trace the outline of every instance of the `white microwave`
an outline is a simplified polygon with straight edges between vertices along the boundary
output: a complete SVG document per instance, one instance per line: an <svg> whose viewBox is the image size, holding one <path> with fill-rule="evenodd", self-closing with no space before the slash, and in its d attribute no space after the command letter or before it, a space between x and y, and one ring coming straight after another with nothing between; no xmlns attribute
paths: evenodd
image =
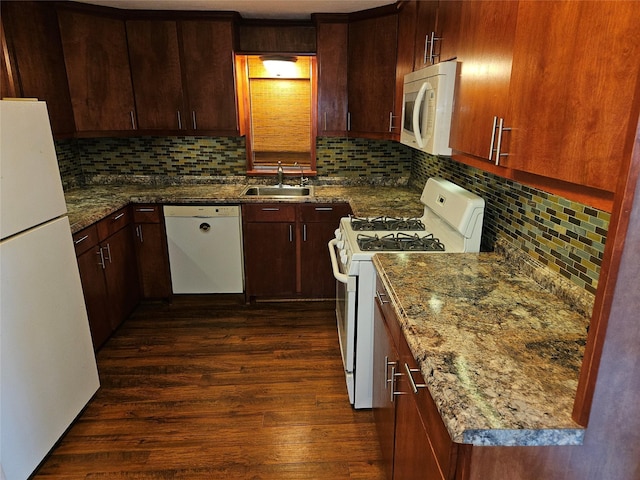
<svg viewBox="0 0 640 480"><path fill-rule="evenodd" d="M449 138L457 68L457 61L446 61L419 70L406 75L404 79L401 142L412 147L433 155L451 155L451 149L449 145Z"/></svg>

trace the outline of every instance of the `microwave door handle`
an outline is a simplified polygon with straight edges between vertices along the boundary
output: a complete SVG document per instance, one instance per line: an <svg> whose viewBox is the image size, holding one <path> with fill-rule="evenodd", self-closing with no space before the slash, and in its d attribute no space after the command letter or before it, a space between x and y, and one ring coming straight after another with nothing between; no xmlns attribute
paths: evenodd
<svg viewBox="0 0 640 480"><path fill-rule="evenodd" d="M413 127L415 138L419 148L423 148L424 144L422 136L420 121L420 113L422 109L422 104L424 100L428 85L426 81L422 85L416 97L413 113Z"/></svg>

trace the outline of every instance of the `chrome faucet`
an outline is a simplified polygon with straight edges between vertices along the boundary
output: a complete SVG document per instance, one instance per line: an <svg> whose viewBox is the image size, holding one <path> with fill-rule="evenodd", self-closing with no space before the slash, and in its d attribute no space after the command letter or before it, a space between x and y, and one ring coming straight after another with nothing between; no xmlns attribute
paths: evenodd
<svg viewBox="0 0 640 480"><path fill-rule="evenodd" d="M277 173L278 187L282 187L283 185L284 171L280 160L279 162L278 160Z"/></svg>
<svg viewBox="0 0 640 480"><path fill-rule="evenodd" d="M297 162L295 162L294 166L298 166L300 170L300 186L303 187L307 185L309 181L309 179L304 177L302 165Z"/></svg>

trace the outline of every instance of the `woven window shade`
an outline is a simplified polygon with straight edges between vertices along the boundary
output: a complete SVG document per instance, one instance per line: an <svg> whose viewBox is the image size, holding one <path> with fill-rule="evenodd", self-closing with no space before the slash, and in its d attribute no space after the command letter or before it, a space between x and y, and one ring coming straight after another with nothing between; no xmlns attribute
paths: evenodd
<svg viewBox="0 0 640 480"><path fill-rule="evenodd" d="M311 87L309 79L250 79L250 86L253 152L283 152L310 153L311 105Z"/></svg>

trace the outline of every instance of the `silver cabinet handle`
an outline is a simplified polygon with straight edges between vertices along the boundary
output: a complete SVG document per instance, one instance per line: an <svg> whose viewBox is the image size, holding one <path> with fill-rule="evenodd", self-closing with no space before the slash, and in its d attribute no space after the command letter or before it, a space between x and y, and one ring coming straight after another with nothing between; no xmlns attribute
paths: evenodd
<svg viewBox="0 0 640 480"><path fill-rule="evenodd" d="M327 113L325 110L324 115L324 131L328 130L327 129Z"/></svg>
<svg viewBox="0 0 640 480"><path fill-rule="evenodd" d="M315 207L315 211L333 211L333 207Z"/></svg>
<svg viewBox="0 0 640 480"><path fill-rule="evenodd" d="M434 64L436 58L440 56L439 55L434 53L435 47L435 42L441 40L441 37L436 37L436 33L432 31L431 36L431 40L427 43L429 43L429 50L428 61L430 64Z"/></svg>
<svg viewBox="0 0 640 480"><path fill-rule="evenodd" d="M102 248L99 248L97 252L95 253L99 256L99 260L98 265L100 265L102 267L103 271L106 267L103 253Z"/></svg>
<svg viewBox="0 0 640 480"><path fill-rule="evenodd" d="M350 131L351 129L351 115L349 111L347 114L347 131Z"/></svg>
<svg viewBox="0 0 640 480"><path fill-rule="evenodd" d="M498 128L498 135L496 151L495 165L500 165L500 158L508 156L508 153L501 153L502 135L504 131L511 131L511 128L504 127L504 119L500 117Z"/></svg>
<svg viewBox="0 0 640 480"><path fill-rule="evenodd" d="M420 372L420 370L418 369L411 369L407 363L405 362L404 364L405 370L407 374L413 393L416 394L418 393L418 389L427 387L427 385L425 384L416 384L414 379L413 378L412 373L415 372Z"/></svg>
<svg viewBox="0 0 640 480"><path fill-rule="evenodd" d="M138 237L140 241L140 243L143 243L143 238L142 225L137 225L136 228L136 234Z"/></svg>
<svg viewBox="0 0 640 480"><path fill-rule="evenodd" d="M376 291L376 296L382 305L390 303L389 302L387 299L386 301L381 297L388 297L387 295L378 291Z"/></svg>
<svg viewBox="0 0 640 480"><path fill-rule="evenodd" d="M81 238L77 240L74 241L74 245L77 245L81 243L89 238L89 235L86 235Z"/></svg>
<svg viewBox="0 0 640 480"><path fill-rule="evenodd" d="M303 224L303 241L306 242L307 240L307 228L306 224Z"/></svg>
<svg viewBox="0 0 640 480"><path fill-rule="evenodd" d="M107 249L108 257L107 259L111 265L112 262L112 259L110 249L110 245L108 242L104 248L105 248Z"/></svg>
<svg viewBox="0 0 640 480"><path fill-rule="evenodd" d="M130 118L133 131L134 130L138 129L137 128L136 126L134 112L132 111L130 111Z"/></svg>
<svg viewBox="0 0 640 480"><path fill-rule="evenodd" d="M427 65L429 47L430 41L430 36L427 34L425 37L424 53L423 58L423 65Z"/></svg>
<svg viewBox="0 0 640 480"><path fill-rule="evenodd" d="M263 208L260 210L265 211L278 211L281 209L277 208L267 207L269 208Z"/></svg>
<svg viewBox="0 0 640 480"><path fill-rule="evenodd" d="M491 161L493 156L494 151L495 133L497 125L498 118L499 117L495 116L493 118L492 131L490 143L490 151L488 159Z"/></svg>
<svg viewBox="0 0 640 480"><path fill-rule="evenodd" d="M392 114L394 113L391 110L389 117L389 130L387 131L391 132L395 128L393 125L393 119L396 117Z"/></svg>
<svg viewBox="0 0 640 480"><path fill-rule="evenodd" d="M125 214L126 213L121 213L119 214L114 217L113 217L112 221L116 221L123 217Z"/></svg>
<svg viewBox="0 0 640 480"><path fill-rule="evenodd" d="M192 112L192 119L193 129L196 130L197 130L196 113L194 109Z"/></svg>
<svg viewBox="0 0 640 480"><path fill-rule="evenodd" d="M181 131L182 127L181 114L179 110L178 109L177 114L178 127Z"/></svg>
<svg viewBox="0 0 640 480"><path fill-rule="evenodd" d="M290 224L289 227L289 241L292 242L293 242L293 225Z"/></svg>
<svg viewBox="0 0 640 480"><path fill-rule="evenodd" d="M140 208L136 208L136 211L139 212L155 212L155 208L148 208L142 207Z"/></svg>

